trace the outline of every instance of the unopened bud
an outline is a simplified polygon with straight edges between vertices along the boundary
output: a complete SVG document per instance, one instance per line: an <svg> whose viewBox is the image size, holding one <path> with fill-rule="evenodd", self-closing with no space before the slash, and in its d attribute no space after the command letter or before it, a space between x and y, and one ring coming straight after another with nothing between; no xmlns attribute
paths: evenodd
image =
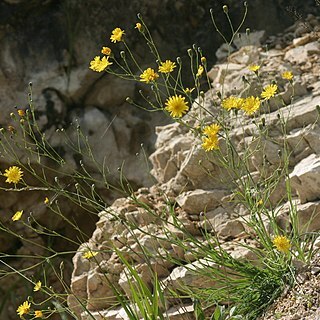
<svg viewBox="0 0 320 320"><path fill-rule="evenodd" d="M189 48L187 51L188 54L191 58L193 54L193 53L192 49Z"/></svg>
<svg viewBox="0 0 320 320"><path fill-rule="evenodd" d="M249 29L251 28L246 28L246 35L250 36L249 35L251 30Z"/></svg>
<svg viewBox="0 0 320 320"><path fill-rule="evenodd" d="M228 6L227 5L223 5L223 9L224 13L226 13L227 15L228 11Z"/></svg>

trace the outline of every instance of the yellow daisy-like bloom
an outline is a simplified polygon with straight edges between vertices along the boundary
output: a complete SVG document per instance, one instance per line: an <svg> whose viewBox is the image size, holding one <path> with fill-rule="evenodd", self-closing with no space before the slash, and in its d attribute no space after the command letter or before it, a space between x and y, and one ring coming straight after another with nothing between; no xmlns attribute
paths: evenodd
<svg viewBox="0 0 320 320"><path fill-rule="evenodd" d="M38 281L35 285L33 291L35 292L40 290L42 286L42 285L41 281Z"/></svg>
<svg viewBox="0 0 320 320"><path fill-rule="evenodd" d="M122 38L125 33L123 29L122 31L121 28L115 28L112 32L112 34L110 38L111 41L115 43L118 42L122 41Z"/></svg>
<svg viewBox="0 0 320 320"><path fill-rule="evenodd" d="M180 95L176 95L168 98L165 104L165 109L169 112L171 117L178 118L182 117L188 110L188 104L185 100L185 97L183 97Z"/></svg>
<svg viewBox="0 0 320 320"><path fill-rule="evenodd" d="M140 81L143 82L149 83L156 80L159 76L152 68L147 68L140 76Z"/></svg>
<svg viewBox="0 0 320 320"><path fill-rule="evenodd" d="M164 73L171 73L174 69L176 66L175 62L173 62L170 60L166 60L165 62L161 62L161 66L159 66L159 72Z"/></svg>
<svg viewBox="0 0 320 320"><path fill-rule="evenodd" d="M94 251L89 250L85 252L84 252L82 256L84 258L89 260L90 259L94 257L98 254L98 252L94 252Z"/></svg>
<svg viewBox="0 0 320 320"><path fill-rule="evenodd" d="M241 109L242 105L244 101L244 99L238 97L230 96L230 97L223 99L222 103L222 107L227 110L229 111L230 110L233 108L236 109Z"/></svg>
<svg viewBox="0 0 320 320"><path fill-rule="evenodd" d="M212 136L217 134L221 128L221 126L217 124L211 124L211 125L204 127L203 131L203 135L204 134L208 136Z"/></svg>
<svg viewBox="0 0 320 320"><path fill-rule="evenodd" d="M102 47L101 53L107 56L109 56L111 53L112 52L110 48L108 47Z"/></svg>
<svg viewBox="0 0 320 320"><path fill-rule="evenodd" d="M288 71L284 71L281 75L282 78L290 81L291 80L293 79L293 75L292 72Z"/></svg>
<svg viewBox="0 0 320 320"><path fill-rule="evenodd" d="M286 253L290 251L289 250L291 246L289 239L285 236L277 236L273 239L273 243L278 251Z"/></svg>
<svg viewBox="0 0 320 320"><path fill-rule="evenodd" d="M250 65L248 68L249 70L253 72L257 72L260 68L260 66L258 65Z"/></svg>
<svg viewBox="0 0 320 320"><path fill-rule="evenodd" d="M35 310L34 312L35 318L42 318L43 316L43 314L41 310Z"/></svg>
<svg viewBox="0 0 320 320"><path fill-rule="evenodd" d="M20 220L23 214L23 210L19 211L18 211L12 216L11 220L12 218L12 221L16 221Z"/></svg>
<svg viewBox="0 0 320 320"><path fill-rule="evenodd" d="M112 65L112 62L109 61L109 56L105 56L101 58L100 56L96 56L90 63L90 69L94 70L92 71L100 72L104 71L108 66Z"/></svg>
<svg viewBox="0 0 320 320"><path fill-rule="evenodd" d="M197 72L196 77L201 77L204 71L204 67L200 65Z"/></svg>
<svg viewBox="0 0 320 320"><path fill-rule="evenodd" d="M44 202L44 204L49 204L49 198L47 197L45 197Z"/></svg>
<svg viewBox="0 0 320 320"><path fill-rule="evenodd" d="M205 151L210 151L219 149L218 135L212 135L208 137L204 137L202 140L202 146Z"/></svg>
<svg viewBox="0 0 320 320"><path fill-rule="evenodd" d="M271 99L269 98L274 97L278 89L277 85L273 84L266 86L262 92L260 96L266 100Z"/></svg>
<svg viewBox="0 0 320 320"><path fill-rule="evenodd" d="M12 166L8 168L10 169L6 169L4 174L2 175L8 178L6 180L5 182L17 184L22 178L23 174L23 172L19 167L15 166Z"/></svg>
<svg viewBox="0 0 320 320"><path fill-rule="evenodd" d="M30 311L31 304L27 301L26 301L18 307L16 311L19 316L22 317L24 315L29 313Z"/></svg>
<svg viewBox="0 0 320 320"><path fill-rule="evenodd" d="M196 88L189 89L191 88L186 88L182 90L184 91L184 93L188 95L192 93L195 89Z"/></svg>
<svg viewBox="0 0 320 320"><path fill-rule="evenodd" d="M137 24L136 22L135 28L139 30L140 32L142 29L142 24L138 22Z"/></svg>
<svg viewBox="0 0 320 320"><path fill-rule="evenodd" d="M260 108L261 102L259 98L257 97L251 96L246 98L245 98L241 107L241 110L245 111L246 114L249 115L253 114L255 112Z"/></svg>

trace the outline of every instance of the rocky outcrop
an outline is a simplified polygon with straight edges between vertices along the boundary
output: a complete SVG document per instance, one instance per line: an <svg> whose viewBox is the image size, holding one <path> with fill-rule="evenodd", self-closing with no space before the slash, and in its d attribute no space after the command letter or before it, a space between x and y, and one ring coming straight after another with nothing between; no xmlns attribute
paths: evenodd
<svg viewBox="0 0 320 320"><path fill-rule="evenodd" d="M183 226L194 237L203 243L201 232L213 232L220 237L222 245L234 258L256 260L251 250L244 249L250 243L254 244L254 239L250 239L250 230L245 222L250 213L246 207L234 200L236 196L232 191L236 178L247 182L248 174L238 177L230 175L215 155L202 150L200 139L180 124L175 123L156 128L157 135L156 150L150 157L153 167L151 172L158 182L155 186L138 190L134 196L141 205L129 198L118 199L106 212L102 212L96 229L88 243L82 245L98 252L96 261L89 262L81 256L81 248L74 258L74 269L71 286L73 294L79 293L87 307L95 318L115 319L124 316L123 309L110 309L112 296L107 284L101 285L98 305L90 302L97 289L91 287L89 276L100 277L101 267L97 267L97 261L108 276L114 276L115 284L130 297L126 268L114 251L106 260L103 256L106 248L117 248L135 267L148 286L152 286L151 270L155 270L168 291L171 286L178 290L182 284L198 287L208 287L216 285L193 270L209 267L208 262L195 248L195 244L186 240L183 247L176 245L174 240L184 235L179 226ZM196 127L195 115L202 113L201 118L209 123L219 107L216 92L224 90L226 95L238 93L240 89L243 96L256 90L249 84L254 76L247 66L252 63L262 66L259 75L262 85L268 84L271 79L277 81L279 89L278 100L281 104L273 100L261 116L255 118L236 116L229 118L230 131L228 136L240 154L249 149L250 155L248 159L251 179L258 185L277 172L281 165L284 141L288 146L290 174L271 190L264 204L275 212L281 228L290 228L288 216L293 208L297 211L298 227L302 232L320 231L319 216L320 212L319 141L320 129L316 121L320 114L316 106L320 104L318 45L314 40L313 34L301 34L283 49L277 46L267 51L258 46L245 46L231 55L228 62L220 60L209 73L212 81L212 89L199 98L184 120ZM193 309L188 300L181 310L172 312L170 319L182 319ZM70 294L69 305L81 319L88 319L88 314L80 311L78 302ZM280 78L281 71L292 70L294 77L292 85ZM272 140L257 138L261 126L268 127L268 133ZM166 307L168 311L182 307L174 299L168 299ZM281 131L280 117L286 120L287 129L285 142ZM292 187L294 200L287 199L285 187L289 183ZM220 137L220 147L222 154L226 149L224 139ZM266 225L272 235L273 231L266 218ZM182 266L177 263L178 259L187 262ZM168 214L169 210L174 210L174 215ZM170 242L165 239L169 236L173 238ZM199 103L205 108L198 108Z"/></svg>

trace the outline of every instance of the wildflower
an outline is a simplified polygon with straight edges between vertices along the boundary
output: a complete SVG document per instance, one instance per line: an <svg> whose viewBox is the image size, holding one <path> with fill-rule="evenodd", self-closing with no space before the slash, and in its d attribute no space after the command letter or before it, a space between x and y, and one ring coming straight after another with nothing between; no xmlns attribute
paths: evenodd
<svg viewBox="0 0 320 320"><path fill-rule="evenodd" d="M98 254L98 252L94 252L90 250L89 250L85 252L84 252L82 256L84 258L89 260L90 259L94 257Z"/></svg>
<svg viewBox="0 0 320 320"><path fill-rule="evenodd" d="M101 53L107 56L110 56L111 52L111 49L108 47L102 47Z"/></svg>
<svg viewBox="0 0 320 320"><path fill-rule="evenodd" d="M263 201L261 198L258 202L257 200L257 206L259 206L263 205Z"/></svg>
<svg viewBox="0 0 320 320"><path fill-rule="evenodd" d="M216 124L211 124L211 125L204 127L203 131L203 135L204 134L208 136L212 136L217 134L221 128L220 125Z"/></svg>
<svg viewBox="0 0 320 320"><path fill-rule="evenodd" d="M148 83L156 80L159 76L152 68L147 68L140 76L140 81Z"/></svg>
<svg viewBox="0 0 320 320"><path fill-rule="evenodd" d="M135 28L139 30L137 31L140 31L141 33L142 27L141 23L136 23L136 24Z"/></svg>
<svg viewBox="0 0 320 320"><path fill-rule="evenodd" d="M16 130L14 126L10 125L9 124L7 128L9 132L14 133L16 132Z"/></svg>
<svg viewBox="0 0 320 320"><path fill-rule="evenodd" d="M230 96L230 97L223 99L222 103L222 107L227 110L231 110L232 108L239 109L241 108L243 103L243 99L238 97Z"/></svg>
<svg viewBox="0 0 320 320"><path fill-rule="evenodd" d="M115 28L112 32L112 34L110 38L113 43L114 41L114 43L122 41L122 38L125 33L123 32L125 31L120 29L122 28Z"/></svg>
<svg viewBox="0 0 320 320"><path fill-rule="evenodd" d="M282 78L290 81L291 80L293 79L293 75L292 72L288 71L284 71L281 75Z"/></svg>
<svg viewBox="0 0 320 320"><path fill-rule="evenodd" d="M197 72L196 77L201 77L204 71L204 67L200 65Z"/></svg>
<svg viewBox="0 0 320 320"><path fill-rule="evenodd" d="M206 60L207 62L206 57L202 56L204 57L201 57L201 62L204 64L206 64Z"/></svg>
<svg viewBox="0 0 320 320"><path fill-rule="evenodd" d="M107 57L103 56L101 60L101 58L100 56L96 56L90 63L90 69L94 70L92 71L100 72L104 71L108 66L112 64L113 63L109 61L109 56Z"/></svg>
<svg viewBox="0 0 320 320"><path fill-rule="evenodd" d="M35 318L42 318L43 316L43 314L41 310L35 310L34 312Z"/></svg>
<svg viewBox="0 0 320 320"><path fill-rule="evenodd" d="M36 283L33 290L35 292L40 290L42 286L42 285L41 281L40 281L36 282Z"/></svg>
<svg viewBox="0 0 320 320"><path fill-rule="evenodd" d="M186 101L185 102L185 97L183 97L180 95L176 95L168 98L165 104L165 109L169 112L171 117L175 117L179 118L183 116L188 110L188 105Z"/></svg>
<svg viewBox="0 0 320 320"><path fill-rule="evenodd" d="M174 69L176 66L175 62L169 61L171 60L166 60L165 62L161 62L161 66L159 66L159 72L164 73L171 73Z"/></svg>
<svg viewBox="0 0 320 320"><path fill-rule="evenodd" d="M15 166L12 166L8 168L10 169L6 169L4 174L2 175L8 178L6 180L5 182L17 184L22 178L23 174L23 172L19 167Z"/></svg>
<svg viewBox="0 0 320 320"><path fill-rule="evenodd" d="M188 95L192 93L195 89L196 88L189 89L191 88L186 88L182 90L184 91L184 93Z"/></svg>
<svg viewBox="0 0 320 320"><path fill-rule="evenodd" d="M23 212L23 210L19 211L17 211L12 217L12 221L17 221L21 219Z"/></svg>
<svg viewBox="0 0 320 320"><path fill-rule="evenodd" d="M217 134L206 137L205 136L202 140L202 146L205 151L209 151L219 149L218 137Z"/></svg>
<svg viewBox="0 0 320 320"><path fill-rule="evenodd" d="M266 86L261 94L262 95L260 96L266 100L270 99L270 98L275 96L276 93L278 88L277 85L273 84Z"/></svg>
<svg viewBox="0 0 320 320"><path fill-rule="evenodd" d="M27 301L26 301L18 307L16 311L17 313L20 317L21 318L24 314L28 314L30 311L31 304Z"/></svg>
<svg viewBox="0 0 320 320"><path fill-rule="evenodd" d="M260 68L260 66L258 65L253 65L255 64L251 65L248 67L249 70L253 72L257 72Z"/></svg>
<svg viewBox="0 0 320 320"><path fill-rule="evenodd" d="M291 246L289 239L285 236L277 236L273 239L273 243L278 251L286 253L290 251L289 250Z"/></svg>
<svg viewBox="0 0 320 320"><path fill-rule="evenodd" d="M49 198L47 197L45 197L44 202L44 204L49 204Z"/></svg>
<svg viewBox="0 0 320 320"><path fill-rule="evenodd" d="M242 110L248 115L250 115L257 111L260 107L261 102L259 98L257 97L251 96L246 98L245 98L241 107Z"/></svg>
<svg viewBox="0 0 320 320"><path fill-rule="evenodd" d="M18 109L17 111L19 116L22 117L26 116L25 115L25 110L21 109Z"/></svg>

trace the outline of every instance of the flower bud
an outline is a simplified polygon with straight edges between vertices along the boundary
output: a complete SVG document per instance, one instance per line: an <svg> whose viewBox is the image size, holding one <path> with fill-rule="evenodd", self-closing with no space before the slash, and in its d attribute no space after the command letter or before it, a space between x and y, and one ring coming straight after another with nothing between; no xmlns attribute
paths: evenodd
<svg viewBox="0 0 320 320"><path fill-rule="evenodd" d="M226 13L227 15L228 11L228 6L227 5L223 5L223 9L224 13Z"/></svg>

